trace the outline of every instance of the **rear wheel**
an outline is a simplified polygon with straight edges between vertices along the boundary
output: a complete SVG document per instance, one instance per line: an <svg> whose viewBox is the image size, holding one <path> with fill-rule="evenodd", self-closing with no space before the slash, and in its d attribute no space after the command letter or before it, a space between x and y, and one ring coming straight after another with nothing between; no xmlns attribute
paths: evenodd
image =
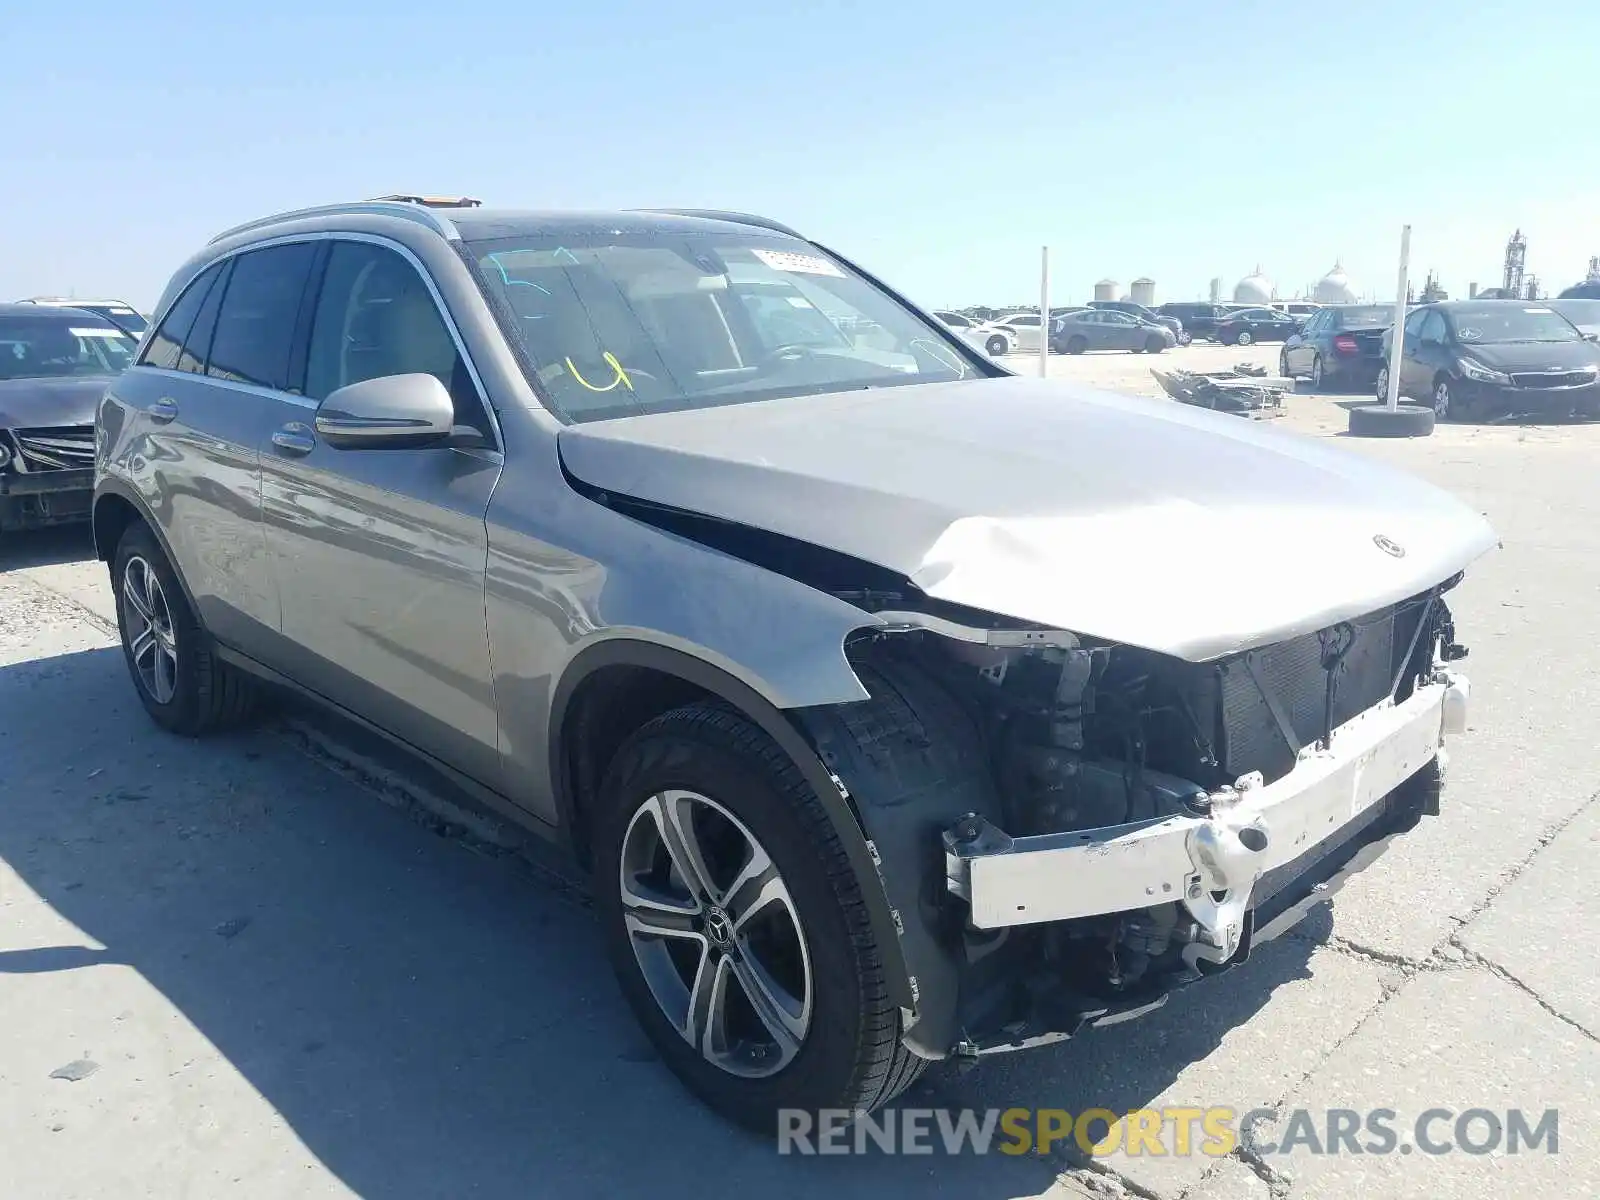
<svg viewBox="0 0 1600 1200"><path fill-rule="evenodd" d="M1066 345L1066 351L1070 354L1082 354L1086 352L1087 348L1087 341L1082 335L1075 335L1067 340Z"/></svg>
<svg viewBox="0 0 1600 1200"><path fill-rule="evenodd" d="M112 563L112 583L124 656L141 702L154 721L168 731L195 737L229 727L247 718L254 706L256 691L251 680L216 656L211 639L188 604L179 581L157 540L145 525L135 522L124 532Z"/></svg>
<svg viewBox="0 0 1600 1200"><path fill-rule="evenodd" d="M1002 335L996 334L987 338L986 349L991 356L999 357L1007 352L1007 341Z"/></svg>
<svg viewBox="0 0 1600 1200"><path fill-rule="evenodd" d="M1311 362L1310 383L1313 390L1321 390L1324 385L1324 368L1320 354L1314 354Z"/></svg>
<svg viewBox="0 0 1600 1200"><path fill-rule="evenodd" d="M1247 346L1253 344L1254 340L1254 336L1250 330L1246 329L1240 329L1234 336L1234 343L1241 346Z"/></svg>
<svg viewBox="0 0 1600 1200"><path fill-rule="evenodd" d="M1146 342L1145 348L1149 353L1156 354L1162 353L1166 347L1166 339L1158 335L1151 335Z"/></svg>
<svg viewBox="0 0 1600 1200"><path fill-rule="evenodd" d="M883 954L873 936L861 885L821 804L791 760L761 729L721 706L694 703L654 719L635 733L618 753L602 786L596 836L596 894L609 956L626 998L663 1059L693 1092L726 1118L765 1133L774 1131L780 1108L871 1110L904 1090L922 1066L900 1043L899 1011L889 996Z"/></svg>

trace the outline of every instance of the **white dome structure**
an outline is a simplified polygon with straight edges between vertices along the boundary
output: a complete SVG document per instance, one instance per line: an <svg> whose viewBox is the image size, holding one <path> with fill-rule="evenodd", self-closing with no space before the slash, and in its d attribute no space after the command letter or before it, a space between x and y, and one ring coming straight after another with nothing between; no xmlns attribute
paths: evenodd
<svg viewBox="0 0 1600 1200"><path fill-rule="evenodd" d="M1233 289L1233 302L1256 305L1265 304L1271 301L1275 293L1275 286L1262 272L1259 264L1252 274L1240 280Z"/></svg>
<svg viewBox="0 0 1600 1200"><path fill-rule="evenodd" d="M1316 302L1324 304L1350 304L1356 302L1356 292L1340 263L1336 263L1332 270L1315 285L1313 298Z"/></svg>

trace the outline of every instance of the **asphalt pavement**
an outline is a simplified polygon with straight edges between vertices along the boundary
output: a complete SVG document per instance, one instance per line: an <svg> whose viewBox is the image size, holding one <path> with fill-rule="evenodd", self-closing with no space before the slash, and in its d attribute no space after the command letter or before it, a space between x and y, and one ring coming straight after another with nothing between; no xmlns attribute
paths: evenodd
<svg viewBox="0 0 1600 1200"><path fill-rule="evenodd" d="M1066 1109L1198 1106L1271 1111L1263 1135L1283 1142L1299 1111L1394 1109L1404 1144L1425 1110L1559 1113L1559 1149L1383 1153L1260 1153L1084 1156L1069 1144L1045 1155L785 1156L701 1110L662 1068L627 1013L604 964L582 892L538 854L519 854L495 825L462 821L447 791L346 731L291 708L227 738L192 743L158 733L137 705L116 642L106 575L79 531L0 541L0 1196L19 1200L116 1197L588 1197L701 1195L1000 1198L1129 1194L1164 1199L1600 1195L1600 1152L1591 1097L1600 1069L1593 856L1600 841L1600 748L1580 714L1600 696L1590 619L1600 587L1600 426L1444 426L1429 440L1348 443L1448 486L1488 515L1505 541L1452 596L1475 695L1471 732L1454 743L1445 807L1295 931L1144 1019L967 1071L934 1068L902 1107ZM1100 355L1051 360L1051 372L1111 389L1155 394L1150 365L1276 362L1276 348L1193 347L1162 356ZM1284 423L1314 436L1341 436L1348 397L1295 395Z"/></svg>

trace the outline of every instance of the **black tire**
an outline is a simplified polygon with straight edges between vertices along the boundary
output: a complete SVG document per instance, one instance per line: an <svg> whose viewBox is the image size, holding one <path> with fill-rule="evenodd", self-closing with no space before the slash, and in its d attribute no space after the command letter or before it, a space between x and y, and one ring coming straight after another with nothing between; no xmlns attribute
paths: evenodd
<svg viewBox="0 0 1600 1200"><path fill-rule="evenodd" d="M991 356L998 357L1007 352L1008 342L1004 336L997 334L990 336L986 342L986 350Z"/></svg>
<svg viewBox="0 0 1600 1200"><path fill-rule="evenodd" d="M1313 391L1322 391L1326 384L1324 364L1319 354L1313 354L1309 381Z"/></svg>
<svg viewBox="0 0 1600 1200"><path fill-rule="evenodd" d="M1446 375L1442 373L1435 377L1430 400L1436 422L1458 422L1470 420L1476 415L1474 407L1457 394L1453 381Z"/></svg>
<svg viewBox="0 0 1600 1200"><path fill-rule="evenodd" d="M1129 346L1129 352L1132 354L1140 354L1145 352L1146 347L1142 345Z"/></svg>
<svg viewBox="0 0 1600 1200"><path fill-rule="evenodd" d="M1151 335L1146 342L1145 348L1148 353L1157 354L1163 353L1166 347L1166 342L1165 338L1157 335Z"/></svg>
<svg viewBox="0 0 1600 1200"><path fill-rule="evenodd" d="M1066 352L1069 354L1082 354L1086 352L1087 348L1087 342L1085 338L1080 335L1074 335L1066 341Z"/></svg>
<svg viewBox="0 0 1600 1200"><path fill-rule="evenodd" d="M1393 412L1384 405L1361 406L1350 409L1348 430L1351 435L1366 437L1421 437L1431 435L1435 427L1435 416L1430 408L1417 405L1400 404Z"/></svg>
<svg viewBox="0 0 1600 1200"><path fill-rule="evenodd" d="M1287 355L1286 349L1280 352L1279 368L1278 373L1280 377L1286 378L1291 380L1296 378L1291 372Z"/></svg>
<svg viewBox="0 0 1600 1200"><path fill-rule="evenodd" d="M189 605L182 587L157 539L142 522L134 522L125 530L112 561L112 584L123 651L136 692L149 715L159 726L175 734L196 737L233 727L248 719L255 707L258 693L253 680L217 657L212 640ZM139 634L132 625L137 613L126 591L134 563L146 564L158 587L171 637L171 696L158 696L142 672L131 641Z"/></svg>
<svg viewBox="0 0 1600 1200"><path fill-rule="evenodd" d="M716 704L694 703L657 717L635 732L618 752L603 780L596 813L595 894L608 954L624 995L663 1060L700 1100L729 1120L770 1136L776 1129L778 1110L831 1108L867 1112L889 1101L915 1079L925 1064L902 1046L899 1011L889 994L883 953L873 934L862 889L830 818L794 763L763 731L735 712ZM803 1042L785 1067L765 1077L741 1077L709 1061L666 1016L641 968L625 922L620 882L628 827L650 798L676 788L710 798L745 825L778 871L797 912L809 958L811 1018Z"/></svg>
<svg viewBox="0 0 1600 1200"><path fill-rule="evenodd" d="M1236 332L1234 336L1233 343L1240 346L1248 346L1254 343L1255 339L1253 334L1249 329L1244 329Z"/></svg>
<svg viewBox="0 0 1600 1200"><path fill-rule="evenodd" d="M1177 332L1175 336L1176 344L1181 347L1188 346L1193 342L1193 337L1187 330Z"/></svg>

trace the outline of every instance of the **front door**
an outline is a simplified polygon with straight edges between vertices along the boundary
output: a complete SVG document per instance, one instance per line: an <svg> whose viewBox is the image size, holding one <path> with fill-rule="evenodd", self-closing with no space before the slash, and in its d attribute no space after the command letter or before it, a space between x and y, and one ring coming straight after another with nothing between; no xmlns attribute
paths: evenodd
<svg viewBox="0 0 1600 1200"><path fill-rule="evenodd" d="M433 292L412 260L387 244L339 239L332 242L305 342L304 396L283 399L262 448L264 525L281 595L284 669L297 681L492 788L500 785L497 720L486 630L484 595L487 548L485 513L503 462L483 399ZM362 380L412 372L432 373L452 390L459 426L472 428L482 443L419 448L336 449L315 434L316 404L337 388Z"/></svg>

